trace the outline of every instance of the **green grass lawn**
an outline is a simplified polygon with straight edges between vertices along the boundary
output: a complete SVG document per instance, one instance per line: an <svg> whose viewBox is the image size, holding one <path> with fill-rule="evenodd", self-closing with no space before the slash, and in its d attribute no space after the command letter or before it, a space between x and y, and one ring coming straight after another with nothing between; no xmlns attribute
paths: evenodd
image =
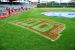
<svg viewBox="0 0 75 50"><path fill-rule="evenodd" d="M22 13L11 17L9 17L5 19L1 19L0 22L0 50L75 50L75 18L66 18L54 17L50 17L42 15L41 13L45 11L51 11L49 10L54 11L68 11L69 12L70 11L75 12L75 11L68 8L56 8L58 9L54 8L44 8L46 9L40 8L35 8L35 9L25 12ZM24 19L25 18L43 18L48 20L52 20L57 22L64 23L66 25L66 29L61 33L62 35L59 39L53 42L50 40L36 34L36 33L21 27L8 23L16 20Z"/></svg>
<svg viewBox="0 0 75 50"><path fill-rule="evenodd" d="M35 29L42 32L47 32L45 31L49 30L53 28L53 25L49 25L48 26L46 22L44 22L40 24L33 27ZM39 27L43 25L46 24L47 26L45 28L41 28Z"/></svg>

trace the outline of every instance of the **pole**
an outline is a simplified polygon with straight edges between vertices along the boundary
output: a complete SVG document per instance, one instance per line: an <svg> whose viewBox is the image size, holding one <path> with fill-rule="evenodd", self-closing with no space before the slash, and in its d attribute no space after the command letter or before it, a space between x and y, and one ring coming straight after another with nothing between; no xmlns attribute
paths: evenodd
<svg viewBox="0 0 75 50"><path fill-rule="evenodd" d="M61 4L62 0L60 0L59 6L61 6Z"/></svg>
<svg viewBox="0 0 75 50"><path fill-rule="evenodd" d="M68 6L68 1L67 3L67 8Z"/></svg>
<svg viewBox="0 0 75 50"><path fill-rule="evenodd" d="M47 6L47 1L46 3L46 8Z"/></svg>

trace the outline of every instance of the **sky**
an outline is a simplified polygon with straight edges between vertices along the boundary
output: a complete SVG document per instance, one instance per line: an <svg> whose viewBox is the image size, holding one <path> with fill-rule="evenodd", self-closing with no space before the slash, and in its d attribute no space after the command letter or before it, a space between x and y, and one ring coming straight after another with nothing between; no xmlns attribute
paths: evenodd
<svg viewBox="0 0 75 50"><path fill-rule="evenodd" d="M43 1L53 1L60 2L60 0L40 0ZM61 0L61 2L69 2L71 0ZM39 0L32 0L30 1L34 1L34 2Z"/></svg>

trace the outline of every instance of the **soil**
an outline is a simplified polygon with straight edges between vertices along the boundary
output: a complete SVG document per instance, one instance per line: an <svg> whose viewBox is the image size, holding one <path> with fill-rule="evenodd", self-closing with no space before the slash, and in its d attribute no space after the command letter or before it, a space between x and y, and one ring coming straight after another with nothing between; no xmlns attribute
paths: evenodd
<svg viewBox="0 0 75 50"><path fill-rule="evenodd" d="M42 28L46 28L44 27L49 26L45 24L39 27Z"/></svg>
<svg viewBox="0 0 75 50"><path fill-rule="evenodd" d="M55 40L59 37L57 36L60 36L59 32L61 31L64 26L65 25L55 22L52 21L50 24L52 24L54 27L51 29L45 32L41 32L37 30L36 30L32 27L35 25L31 26L28 26L30 27L20 24L18 24L18 22L22 22L24 20L19 20L21 21L16 21L12 23L17 24L26 28L28 28L35 31L48 37L54 41ZM44 21L44 22L49 23L51 21L47 22L49 21L44 19L42 20L40 18L40 21ZM45 24L41 26L39 27L41 28L43 28L49 25ZM43 22L41 22L37 23L39 24ZM36 23L35 27L37 25ZM25 19L28 20L30 19Z"/></svg>

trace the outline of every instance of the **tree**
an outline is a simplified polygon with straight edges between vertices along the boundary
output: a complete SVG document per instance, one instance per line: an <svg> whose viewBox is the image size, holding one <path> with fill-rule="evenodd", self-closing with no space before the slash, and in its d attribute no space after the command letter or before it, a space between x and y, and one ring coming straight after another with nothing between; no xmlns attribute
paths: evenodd
<svg viewBox="0 0 75 50"><path fill-rule="evenodd" d="M1 0L0 1L1 3Z"/></svg>
<svg viewBox="0 0 75 50"><path fill-rule="evenodd" d="M38 3L40 3L40 0L38 0Z"/></svg>
<svg viewBox="0 0 75 50"><path fill-rule="evenodd" d="M56 5L56 2L54 1L50 1L52 2L49 2L53 7L55 3Z"/></svg>
<svg viewBox="0 0 75 50"><path fill-rule="evenodd" d="M75 0L71 0L71 3L75 3Z"/></svg>

